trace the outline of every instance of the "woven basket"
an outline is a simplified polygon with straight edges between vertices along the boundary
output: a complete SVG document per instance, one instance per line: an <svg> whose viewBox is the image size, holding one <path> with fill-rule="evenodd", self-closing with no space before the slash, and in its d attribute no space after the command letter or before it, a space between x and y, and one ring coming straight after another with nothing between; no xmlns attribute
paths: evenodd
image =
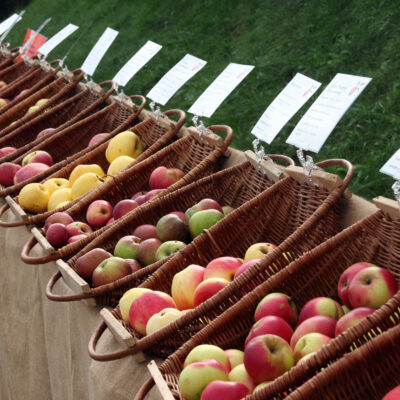
<svg viewBox="0 0 400 400"><path fill-rule="evenodd" d="M2 80L9 84L14 81L27 72L31 71L32 65L33 64L24 61L16 62L13 60L12 64L7 67L0 70L0 80Z"/></svg>
<svg viewBox="0 0 400 400"><path fill-rule="evenodd" d="M83 83L79 85L79 92L70 98L52 108L48 112L39 115L30 121L0 138L0 147L10 146L18 149L0 159L0 162L11 162L45 140L48 136L40 138L36 138L38 133L47 128L55 128L55 130L51 135L62 130L72 124L103 108L107 105L107 100L114 90L112 87L105 92L103 89L107 86L112 84L108 81L100 84L98 89L92 89Z"/></svg>
<svg viewBox="0 0 400 400"><path fill-rule="evenodd" d="M174 275L191 264L205 265L216 257L226 256L243 257L248 247L254 243L266 241L280 245L251 269L245 272L217 294L168 326L149 336L143 338L129 348L113 354L96 354L96 343L107 326L103 322L94 333L89 344L89 353L95 360L104 361L125 356L144 349L157 356L167 357L206 325L271 276L286 266L291 261L340 230L340 211L339 200L353 176L353 166L346 160L328 160L317 164L321 167L340 165L347 167L348 172L343 184L331 192L305 183L301 184L292 177L285 178L240 207L197 238L155 272L140 286L169 293ZM286 170L290 175L290 170L297 167L290 167ZM130 333L135 333L126 326ZM119 310L116 310L117 319Z"/></svg>
<svg viewBox="0 0 400 400"><path fill-rule="evenodd" d="M226 348L235 348L242 349L247 335L254 322L254 312L260 300L267 294L273 292L283 292L289 294L294 300L299 310L308 300L320 296L327 296L338 300L337 286L340 275L350 265L363 260L377 264L392 271L400 283L400 246L399 237L400 219L393 220L380 210L348 228L304 255L261 285L216 319L190 340L169 359L161 369L173 392L177 394L177 380L186 354L194 347L201 343L210 343ZM270 399L283 399L298 387L345 354L364 344L377 335L400 323L400 292L399 292L378 310L358 324L332 340L307 361L294 367L290 371L276 379L272 383L248 398L253 400Z"/></svg>
<svg viewBox="0 0 400 400"><path fill-rule="evenodd" d="M145 223L156 224L159 218L170 212L178 210L185 210L204 198L211 197L222 204L229 204L234 207L238 207L274 183L267 175L252 166L251 162L245 162L195 181L169 194L155 199L147 206L136 210L121 222L116 222L113 227L93 241L87 241L91 243L65 264L61 260L57 263L61 271L74 270L76 259L81 255L95 247L102 247L112 252L116 244L121 237L131 234L135 227ZM53 276L48 287L47 294L50 299L57 301L64 300L64 301L95 298L97 304L104 304L115 305L124 292L131 287L136 286L146 280L149 275L166 262L166 258L142 269L137 272L106 287L94 289L87 293L80 292L72 297L57 296L52 293L52 288L60 275ZM276 159L282 159L291 164L292 160L284 156L272 155Z"/></svg>
<svg viewBox="0 0 400 400"><path fill-rule="evenodd" d="M2 44L2 48L0 51L0 72L14 63L19 54L19 48L11 50L10 50L3 45Z"/></svg>
<svg viewBox="0 0 400 400"><path fill-rule="evenodd" d="M29 216L20 223L37 225L32 230L33 236L24 248L22 252L22 257L23 261L29 264L41 264L62 258L67 258L71 257L81 248L104 230L98 230L89 235L86 240L81 242L64 246L56 251L47 241L43 234L43 230L40 231L36 228L42 228L46 219L53 213L61 211L67 212L76 221L85 221L86 217L86 210L90 203L96 199L106 199L114 205L119 201L123 199L131 196L129 190L132 189L132 178L119 184L112 188L100 188L96 191L92 191L66 206L44 214L38 218L35 216ZM187 115L181 110L170 110L164 113L167 116L178 116L180 120L176 123L164 121L156 122L153 118L149 118L129 129L138 134L144 146L144 150L134 163L138 163L158 151L174 138L180 130L184 123ZM109 164L105 158L105 151L110 140L107 141L90 153L85 154L86 160L82 160L78 159L74 161L74 165L84 163L104 165L104 169ZM38 241L49 254L41 257L33 257L29 255L30 251Z"/></svg>

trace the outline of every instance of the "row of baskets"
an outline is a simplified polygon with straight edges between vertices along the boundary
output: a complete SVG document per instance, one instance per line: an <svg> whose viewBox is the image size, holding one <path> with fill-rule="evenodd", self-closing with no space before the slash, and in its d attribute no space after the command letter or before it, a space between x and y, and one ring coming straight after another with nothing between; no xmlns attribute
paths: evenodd
<svg viewBox="0 0 400 400"><path fill-rule="evenodd" d="M315 296L335 296L337 279L347 266L362 259L390 269L399 280L399 256L398 219L381 210L341 231L342 199L349 194L347 189L353 174L353 166L346 160L328 160L317 164L321 167L339 166L347 172L343 181L334 175L316 170L310 183L301 169L285 156L270 156L290 164L287 168L267 161L259 162L251 152L239 154L228 148L234 132L227 126L213 126L204 134L184 127L185 113L178 110L167 111L162 119L143 111L145 100L142 96L132 96L141 103L137 106L112 97L113 88L106 92L96 84L81 85L82 73L78 70L71 76L46 66L53 79L44 84L38 97L36 91L4 110L0 109L0 147L15 145L19 150L0 160L20 162L26 153L35 150L50 150L56 161L53 167L30 180L39 182L50 177L67 177L75 166L84 163L97 163L103 167L105 162L104 152L110 138L88 149L88 133L110 132L112 137L123 130L130 129L140 137L146 149L134 163L110 180L62 209L76 220L83 216L88 205L95 199L106 199L113 204L133 193L148 189L148 176L157 166L178 167L184 170L186 176L167 190L110 225L91 234L85 239L55 250L46 241L41 231L49 212L35 215L24 212L18 205L18 193L22 184L0 189L0 196L6 200L1 215L9 208L17 215L13 222L0 222L3 227L26 225L33 235L22 251L21 257L27 263L35 265L55 260L58 269L48 283L45 295L54 302L83 300L88 303L115 307L112 311L102 310L104 321L93 334L89 347L90 357L102 361L113 360L133 354L141 360L142 352L168 358L154 374L156 381L168 388L167 397L182 398L176 384L185 357L191 349L201 343L213 343L224 348L241 347L253 322L250 317L261 298L273 291L290 292L300 307ZM384 348L395 344L398 330L400 293L360 324L333 340L305 363L295 367L251 398L322 398L358 398L380 398L385 389L400 383L391 370L399 366L397 352L388 350L391 362L386 362ZM121 237L131 233L141 223L153 224L168 212L187 209L206 196L233 206L235 210L199 236L178 253L110 284L94 288L77 275L74 269L77 258L95 247L111 250ZM276 243L278 247L216 295L164 328L146 337L141 336L123 322L117 302L127 289L137 286L169 292L173 276L190 264L205 265L214 258L227 255L240 257L251 244L266 240ZM17 85L18 80L29 87L28 76L37 68L43 71L44 65L24 62L0 66L0 78ZM96 353L96 344L108 326L125 348L110 354ZM52 106L22 117L27 107L42 97L49 97ZM357 375L357 379L345 379L347 371L365 365L377 365L376 371ZM56 295L56 283L60 278L70 286L74 295ZM50 125L58 129L47 138L34 139L38 132ZM40 257L31 257L30 252L38 241L47 254ZM143 398L154 382L150 379L137 394L136 399ZM368 381L370 390L366 392L363 378ZM217 136L218 131L226 133L224 140ZM334 390L343 390L342 394L336 395ZM8 121L17 121L12 127Z"/></svg>

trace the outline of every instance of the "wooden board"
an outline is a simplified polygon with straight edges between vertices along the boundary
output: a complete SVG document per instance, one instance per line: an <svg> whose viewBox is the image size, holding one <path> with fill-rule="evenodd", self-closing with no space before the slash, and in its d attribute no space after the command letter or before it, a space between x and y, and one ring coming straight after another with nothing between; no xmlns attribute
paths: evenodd
<svg viewBox="0 0 400 400"><path fill-rule="evenodd" d="M400 206L398 202L394 200L386 198L382 196L377 197L372 200L374 204L385 213L390 216L391 219L396 219L400 218Z"/></svg>
<svg viewBox="0 0 400 400"><path fill-rule="evenodd" d="M156 365L155 361L151 361L147 366L150 373L163 399L164 400L175 400L174 397L169 389L167 384L158 368L157 363Z"/></svg>
<svg viewBox="0 0 400 400"><path fill-rule="evenodd" d="M23 220L27 220L28 216L18 203L13 200L12 197L8 196L6 196L5 199L9 206L12 211L15 215Z"/></svg>
<svg viewBox="0 0 400 400"><path fill-rule="evenodd" d="M46 239L38 228L34 227L31 230L31 232L41 246L47 254L51 254L55 252L55 250Z"/></svg>
<svg viewBox="0 0 400 400"><path fill-rule="evenodd" d="M260 164L258 164L256 155L252 151L248 150L244 152L246 159L252 164L255 169L259 169L267 176L270 181L276 182L283 178L285 175L284 171L285 167L280 166L276 164L271 160L262 160Z"/></svg>

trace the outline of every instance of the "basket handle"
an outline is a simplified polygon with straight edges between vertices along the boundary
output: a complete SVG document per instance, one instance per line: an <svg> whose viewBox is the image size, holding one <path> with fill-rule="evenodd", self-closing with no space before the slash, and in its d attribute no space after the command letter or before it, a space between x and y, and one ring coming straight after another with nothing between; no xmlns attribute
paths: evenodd
<svg viewBox="0 0 400 400"><path fill-rule="evenodd" d="M30 256L29 253L36 244L37 244L37 240L35 236L32 236L25 244L23 247L20 255L23 262L27 264L32 265L44 264L49 262L54 261L60 258L60 256L56 250L54 253L42 256L36 256L38 257Z"/></svg>
<svg viewBox="0 0 400 400"><path fill-rule="evenodd" d="M132 95L128 97L133 101L134 100L140 101L140 105L136 107L138 107L138 116L146 105L146 98L144 96L140 95Z"/></svg>
<svg viewBox="0 0 400 400"><path fill-rule="evenodd" d="M295 166L296 165L294 160L288 156L281 154L267 154L267 156L271 159L275 161L276 160L282 161L286 163L291 166Z"/></svg>
<svg viewBox="0 0 400 400"><path fill-rule="evenodd" d="M111 95L115 90L115 87L113 81L109 80L99 83L101 84L98 85L102 88L105 88L106 86L110 86L110 89L105 93L107 97Z"/></svg>
<svg viewBox="0 0 400 400"><path fill-rule="evenodd" d="M185 122L186 120L186 114L183 110L177 109L172 109L164 112L163 114L169 117L172 116L178 116L179 118L179 119L176 123L176 131L179 131Z"/></svg>
<svg viewBox="0 0 400 400"><path fill-rule="evenodd" d="M347 172L345 177L341 186L341 190L344 191L349 185L353 177L354 173L354 168L353 164L349 161L345 159L329 159L316 163L317 167L323 168L331 166L341 166L347 169Z"/></svg>
<svg viewBox="0 0 400 400"><path fill-rule="evenodd" d="M1 218L4 214L10 207L8 203L5 203L0 209L0 227L8 228L13 227L17 227L27 225L27 221L21 220L16 221L12 221L6 222L8 221L2 221Z"/></svg>
<svg viewBox="0 0 400 400"><path fill-rule="evenodd" d="M58 65L58 67L61 62L61 61L60 59L56 59L48 63L52 66L57 65Z"/></svg>
<svg viewBox="0 0 400 400"><path fill-rule="evenodd" d="M155 383L152 377L151 377L143 384L136 394L134 398L134 400L143 400L155 384Z"/></svg>
<svg viewBox="0 0 400 400"><path fill-rule="evenodd" d="M224 153L226 151L230 144L233 138L233 130L230 126L224 125L212 125L207 127L207 129L208 129L215 133L218 132L225 132L226 134L222 148L222 152Z"/></svg>

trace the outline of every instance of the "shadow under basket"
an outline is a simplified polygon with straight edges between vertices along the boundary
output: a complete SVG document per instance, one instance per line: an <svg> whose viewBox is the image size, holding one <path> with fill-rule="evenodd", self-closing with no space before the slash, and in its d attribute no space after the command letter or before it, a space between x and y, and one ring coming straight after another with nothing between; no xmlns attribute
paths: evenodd
<svg viewBox="0 0 400 400"><path fill-rule="evenodd" d="M340 165L347 168L347 175L343 183L340 179L334 183L340 185L331 191L304 182L305 176L301 167L288 167L286 171L288 175L294 175L296 179L290 176L278 182L228 215L216 225L207 230L167 262L138 287L166 292L170 294L173 276L191 264L206 266L213 259L224 256L243 257L247 249L255 243L266 242L278 245L278 247L216 294L172 323L149 336L142 337L125 324L124 328L134 339L139 338L130 347L114 353L104 354L96 354L96 344L106 327L104 321L97 329L89 342L89 355L100 362L119 358L145 350L151 354L162 357L167 357L213 320L270 277L281 270L290 262L323 241L339 232L341 211L339 202L353 175L353 166L347 160L327 160L317 164L321 167ZM330 184L332 175L318 170L314 178L318 175L322 184L324 178ZM121 321L118 308L113 315Z"/></svg>
<svg viewBox="0 0 400 400"><path fill-rule="evenodd" d="M269 279L212 322L177 351L159 368L175 398L182 398L177 385L183 362L188 353L196 346L203 343L214 344L225 349L232 348L243 349L245 340L254 322L254 313L257 306L264 296L273 292L282 292L292 297L299 311L307 301L319 296L328 297L340 301L337 294L337 287L340 276L350 265L362 261L370 262L390 270L400 283L400 243L399 238L400 218L393 220L386 214L379 210L324 242L292 263L287 267ZM347 330L335 338L304 362L296 365L264 388L247 397L248 400L275 399L286 399L289 394L293 392L293 399L304 399L309 397L298 397L295 390L314 376L318 377L323 370L327 371L332 363L346 355L352 357L353 351L394 326L400 324L400 292L387 301L388 302L358 324ZM329 397L327 392L326 396L314 398L326 398L345 399L354 397ZM362 398L376 398L367 396Z"/></svg>
<svg viewBox="0 0 400 400"><path fill-rule="evenodd" d="M136 227L142 224L156 224L161 217L173 211L185 210L204 198L212 198L222 204L238 207L274 183L267 175L252 166L251 162L245 162L239 165L223 170L200 179L200 174L204 175L204 166L191 171L192 183L165 195L156 198L147 204L136 209L122 220L116 222L105 232L94 240L90 241L88 245L75 256L66 263L60 260L56 263L60 271L50 279L46 292L48 298L55 301L88 300L95 300L96 304L106 304L114 306L125 291L142 283L158 268L165 263L166 259L161 260L142 268L134 273L111 284L96 288L90 288L88 283L78 276L75 271L76 260L82 255L94 248L100 247L112 252L116 244L123 236L130 235ZM66 283L77 293L71 296L59 296L52 292L54 285L61 276L61 272ZM284 156L272 155L271 157L293 163L291 159ZM135 183L135 175L131 181ZM83 286L78 286L80 281ZM74 283L70 283L72 278Z"/></svg>

